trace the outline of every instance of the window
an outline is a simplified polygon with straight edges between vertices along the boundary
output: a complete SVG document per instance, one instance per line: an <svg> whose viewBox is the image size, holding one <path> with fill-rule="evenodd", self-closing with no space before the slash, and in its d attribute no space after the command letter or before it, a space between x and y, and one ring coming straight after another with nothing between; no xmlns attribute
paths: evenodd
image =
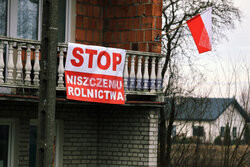
<svg viewBox="0 0 250 167"><path fill-rule="evenodd" d="M39 5L39 0L18 0L18 4L17 8L18 8L17 27L17 37L19 38L34 39L34 40L38 39L38 31Z"/></svg>
<svg viewBox="0 0 250 167"><path fill-rule="evenodd" d="M36 159L36 145L37 141L36 143L37 139L37 126L33 125L31 125L30 128L30 135L29 150L29 167L35 167Z"/></svg>
<svg viewBox="0 0 250 167"><path fill-rule="evenodd" d="M204 136L204 130L203 126L193 126L193 136L201 137Z"/></svg>
<svg viewBox="0 0 250 167"><path fill-rule="evenodd" d="M41 10L40 5L41 7L42 1L40 0L0 0L1 15L0 18L1 23L0 24L0 35L8 36L13 37L31 39L35 40L39 39L39 33L41 29L40 27L41 23Z"/></svg>
<svg viewBox="0 0 250 167"><path fill-rule="evenodd" d="M0 35L4 35L4 36L6 35L7 27L7 0L0 0L0 10L1 8L0 13Z"/></svg>
<svg viewBox="0 0 250 167"><path fill-rule="evenodd" d="M225 133L225 127L221 127L220 132L220 136L223 137L224 137Z"/></svg>
<svg viewBox="0 0 250 167"><path fill-rule="evenodd" d="M29 151L29 167L35 167L36 165L36 156L37 138L37 120L31 120L30 127L30 134ZM62 166L62 162L58 159L62 157L60 154L61 152L62 154L62 141L61 141L63 130L62 125L63 125L62 121L58 121L60 120L56 121L56 140L55 149L56 147L55 154L55 167L57 167Z"/></svg>
<svg viewBox="0 0 250 167"><path fill-rule="evenodd" d="M1 120L0 118L0 167L11 167L13 162L14 156L13 158L14 148L14 130L13 121L9 120Z"/></svg>
<svg viewBox="0 0 250 167"><path fill-rule="evenodd" d="M237 128L235 127L233 127L233 138L235 139L237 136Z"/></svg>
<svg viewBox="0 0 250 167"><path fill-rule="evenodd" d="M41 40L42 16L42 0L0 0L0 35L21 38L36 40ZM66 28L65 27L68 21L65 19L69 19L70 10L66 8L71 6L67 3L71 0L61 0L58 7L58 29L59 27L58 34L58 42L64 42L69 40L65 38L71 33L66 32Z"/></svg>
<svg viewBox="0 0 250 167"><path fill-rule="evenodd" d="M59 11L58 16L58 42L64 42L65 40L65 32L66 16L66 0L63 0L59 2L58 0L58 13Z"/></svg>
<svg viewBox="0 0 250 167"><path fill-rule="evenodd" d="M176 136L176 125L173 125L172 130L172 135L173 137Z"/></svg>
<svg viewBox="0 0 250 167"><path fill-rule="evenodd" d="M7 125L0 125L0 151L1 149L0 156L0 167L7 167L9 162L8 157L9 159L8 153L9 155L9 138L10 140L9 131L9 126Z"/></svg>

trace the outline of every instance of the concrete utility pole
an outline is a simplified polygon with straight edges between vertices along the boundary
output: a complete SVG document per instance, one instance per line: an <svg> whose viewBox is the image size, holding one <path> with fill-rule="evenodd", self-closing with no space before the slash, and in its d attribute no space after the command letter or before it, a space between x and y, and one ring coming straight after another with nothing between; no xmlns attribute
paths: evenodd
<svg viewBox="0 0 250 167"><path fill-rule="evenodd" d="M38 118L39 122L38 127L37 144L36 167L53 167L54 161L54 157L55 127L55 117L56 95L56 81L57 59L58 33L58 0L43 0L43 14L42 29L41 58L41 63L40 84L39 95Z"/></svg>

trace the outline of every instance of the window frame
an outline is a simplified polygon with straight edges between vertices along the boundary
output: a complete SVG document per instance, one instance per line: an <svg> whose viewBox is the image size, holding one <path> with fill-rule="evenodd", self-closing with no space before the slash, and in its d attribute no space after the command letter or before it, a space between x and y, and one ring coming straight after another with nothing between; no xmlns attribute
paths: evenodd
<svg viewBox="0 0 250 167"><path fill-rule="evenodd" d="M236 139L237 137L237 127L233 127L232 130L232 135L233 139Z"/></svg>
<svg viewBox="0 0 250 167"><path fill-rule="evenodd" d="M18 15L18 0L6 0L8 4L7 7L7 29L6 36L8 37L17 38L17 33ZM37 32L38 32L37 36L37 40L41 40L41 36L42 18L42 8L43 0L39 0L38 6L39 4L38 11L38 25Z"/></svg>
<svg viewBox="0 0 250 167"><path fill-rule="evenodd" d="M14 167L15 163L14 161L15 157L14 158L15 154L15 149L14 151L15 147L15 121L12 119L1 119L0 117L0 125L7 125L9 126L8 147L8 163L7 167Z"/></svg>
<svg viewBox="0 0 250 167"><path fill-rule="evenodd" d="M174 125L172 127L171 136L174 137L177 135L176 127L178 126Z"/></svg>
<svg viewBox="0 0 250 167"><path fill-rule="evenodd" d="M18 0L6 0L7 2L7 27L6 36L8 37L17 38L17 31L18 13ZM73 0L66 0L65 22L65 38L63 42L67 42L70 41L71 37L71 22L72 4ZM42 32L42 22L43 4L43 0L39 0L38 14L38 18L37 39L39 41L41 40Z"/></svg>
<svg viewBox="0 0 250 167"><path fill-rule="evenodd" d="M69 42L71 38L71 23L72 19L71 21L72 7L72 0L66 0L66 13L65 20L66 18L65 23L65 38L64 42Z"/></svg>
<svg viewBox="0 0 250 167"><path fill-rule="evenodd" d="M204 137L205 133L204 128L203 126L193 126L193 136L198 137ZM196 132L197 129L197 134L195 134ZM196 130L194 129L197 128ZM201 130L203 131L200 131Z"/></svg>
<svg viewBox="0 0 250 167"><path fill-rule="evenodd" d="M63 137L64 139L63 133L64 125L63 127L64 123L63 120L57 120L55 121L56 123L55 129L56 139L56 146L57 144L55 155L55 167L58 167L63 166L62 164L64 163L62 162L63 156ZM30 122L29 127L32 126L38 126L38 120L36 119L31 119ZM30 145L30 142L29 143ZM30 159L30 156L29 157Z"/></svg>
<svg viewBox="0 0 250 167"><path fill-rule="evenodd" d="M223 125L220 129L220 136L223 137L225 136L225 127ZM223 130L223 134L222 132Z"/></svg>

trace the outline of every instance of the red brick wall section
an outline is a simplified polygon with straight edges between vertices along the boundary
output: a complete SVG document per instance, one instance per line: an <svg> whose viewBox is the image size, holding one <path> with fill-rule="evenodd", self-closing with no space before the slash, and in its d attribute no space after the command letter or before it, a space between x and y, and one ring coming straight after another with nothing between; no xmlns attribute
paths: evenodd
<svg viewBox="0 0 250 167"><path fill-rule="evenodd" d="M157 35L157 34L161 35L161 28L162 24L161 20L162 10L162 0L96 0L92 1L84 0L77 0L76 33L76 42L88 44L95 44L126 49L131 50L135 50L151 52L160 52L160 42L155 42L154 39Z"/></svg>
<svg viewBox="0 0 250 167"><path fill-rule="evenodd" d="M103 19L102 15L103 11L102 4L102 0L77 0L76 7L76 34L75 38L77 43L81 43L95 45L102 45L103 41L102 36L103 38Z"/></svg>

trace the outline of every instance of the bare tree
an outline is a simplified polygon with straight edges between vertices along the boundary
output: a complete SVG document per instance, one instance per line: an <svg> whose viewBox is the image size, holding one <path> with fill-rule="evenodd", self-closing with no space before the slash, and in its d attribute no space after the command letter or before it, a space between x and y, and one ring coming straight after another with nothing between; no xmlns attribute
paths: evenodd
<svg viewBox="0 0 250 167"><path fill-rule="evenodd" d="M245 69L246 74L247 84L245 85L249 85L245 87L242 91L240 97L240 101L243 106L243 107L250 117L250 69L249 64L248 66L247 64L243 66L244 71Z"/></svg>
<svg viewBox="0 0 250 167"><path fill-rule="evenodd" d="M171 128L168 125L168 131L169 133L169 128L174 129L174 133L172 133L170 138L167 138L167 142L171 141L171 147L167 145L166 150L167 154L166 159L167 161L165 166L173 166L177 167L190 166L197 166L211 167L220 166L227 167L242 166L247 165L250 151L248 145L242 145L243 134L245 130L245 121L240 121L238 116L240 109L239 105L234 98L224 98L216 99L184 97L173 97L168 100L168 106L166 107L171 115L175 109L175 118L174 123ZM212 118L215 113L219 114L220 118L213 121L205 121L211 116ZM196 129L196 136L194 133L194 127L201 127L200 131ZM213 144L214 139L220 139L220 143ZM224 127L224 134L220 133L221 127ZM224 114L219 113L227 108ZM167 125L171 124L171 122L167 121ZM215 134L218 135L219 132L220 134L216 138ZM216 111L212 113L211 111ZM169 117L172 116L168 114Z"/></svg>
<svg viewBox="0 0 250 167"><path fill-rule="evenodd" d="M226 37L226 30L233 28L236 21L240 21L240 13L239 9L234 6L231 0L209 0L211 1L205 0L164 0L163 3L163 37L162 35L163 52L166 56L166 60L163 68L162 75L164 76L170 61L177 56L180 61L180 56L185 56L189 58L193 55L194 47L190 46L191 39L190 36L191 35L187 29L187 26L182 26L187 20L191 18L205 10L206 8L210 7L214 8L212 13L213 15L212 21L213 25L213 43L217 43L220 40ZM170 31L173 29L177 27L179 27L173 31Z"/></svg>
<svg viewBox="0 0 250 167"><path fill-rule="evenodd" d="M240 97L240 101L242 104L244 108L248 113L249 117L250 115L250 86L247 91L247 89L243 90Z"/></svg>
<svg viewBox="0 0 250 167"><path fill-rule="evenodd" d="M248 86L249 88L249 65L243 61L243 63L239 63L237 60L237 64L231 64L225 68L225 64L222 64L223 71L232 72L229 74L223 73L226 75L225 78L220 78L219 82L224 81L223 87L219 87L222 88L226 87L225 91L221 90L221 95L227 98L226 102L220 102L215 105L219 108L228 108L223 118L219 121L216 124L217 131L220 131L221 127L224 127L224 134L221 134L215 138L221 141L215 143L219 145L208 144L204 144L202 140L196 140L196 142L192 144L181 143L175 144L172 146L170 158L171 161L170 166L208 166L206 167L217 166L229 167L240 166L249 166L250 149L249 146L249 131L246 125L246 121L250 121L245 112L247 108L243 104L249 104L249 99L245 98L244 103L240 106L235 99L241 97L242 92L247 94L249 91ZM202 118L203 110L199 110L200 106L205 105L204 110L206 110L208 105L208 100L203 100L200 105L194 104L189 110L182 107L181 110L175 106L175 115L174 119L178 118L178 114L182 113L186 113L186 117L191 116L194 112L198 112ZM174 139L172 136L172 140L183 141L179 138L187 139L186 133L179 133ZM174 125L183 126L185 130L185 127L189 122L183 122L180 124L175 121L174 120ZM190 101L186 102L183 100L179 100L178 105L182 103L190 105ZM239 119L239 114L244 116L242 117L247 119L245 120ZM244 74L244 80L238 76ZM171 141L170 145L171 144L176 142ZM168 111L170 112L173 110L169 109ZM231 102L228 104L228 99ZM227 105L231 104L229 108ZM189 131L193 131L190 128Z"/></svg>
<svg viewBox="0 0 250 167"><path fill-rule="evenodd" d="M213 0L209 1L205 0L163 0L163 25L162 46L162 51L165 55L165 61L162 72L163 78L166 74L166 71L168 71L168 82L166 86L165 92L165 96L169 97L182 96L191 96L196 86L188 89L184 89L182 85L175 82L181 78L181 76L179 71L180 67L180 62L182 62L183 58L187 58L187 62L188 62L192 70L199 72L192 68L192 63L191 56L193 55L195 47L190 45L191 39L192 41L191 35L186 26L182 26L186 21L204 10L209 7L213 8L213 43L215 43L222 39L226 37L225 34L225 30L233 28L236 21L240 21L240 13L239 9L234 6L231 0ZM162 151L163 155L161 155L161 163L170 166L169 158L170 158L172 142L170 141L174 119L175 112L175 107L173 106L170 113L170 117L166 117L165 113L161 111L161 118L160 127L162 132L166 128L164 123L167 118L169 123L167 129L168 129L167 133L161 134L161 139L167 139L167 155L165 155L166 152ZM161 140L161 146L161 150L165 148L165 141L163 144ZM203 78L203 74L199 73L199 78ZM168 160L166 163L166 158ZM175 29L172 31L170 30Z"/></svg>

